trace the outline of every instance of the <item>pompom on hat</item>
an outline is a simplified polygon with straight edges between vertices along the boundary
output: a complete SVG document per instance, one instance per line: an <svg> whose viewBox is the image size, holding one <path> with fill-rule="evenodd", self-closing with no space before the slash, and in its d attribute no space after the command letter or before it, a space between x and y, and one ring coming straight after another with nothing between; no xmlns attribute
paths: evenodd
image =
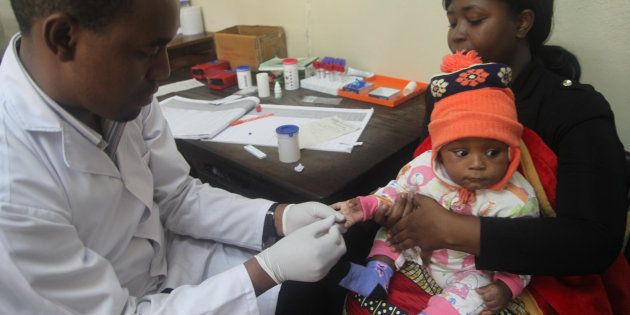
<svg viewBox="0 0 630 315"><path fill-rule="evenodd" d="M519 145L523 128L518 121L513 92L509 89L512 73L508 65L496 63L483 63L475 51L463 52L459 51L443 58L441 70L448 73L435 76L431 79L429 89L430 95L434 100L434 108L428 128L432 141L433 161L437 157L437 153L442 146L453 141L464 138L483 138L494 139L507 144L510 148L510 155L511 161L504 178L489 189L497 190L503 188L518 166L520 161L520 150Z"/></svg>

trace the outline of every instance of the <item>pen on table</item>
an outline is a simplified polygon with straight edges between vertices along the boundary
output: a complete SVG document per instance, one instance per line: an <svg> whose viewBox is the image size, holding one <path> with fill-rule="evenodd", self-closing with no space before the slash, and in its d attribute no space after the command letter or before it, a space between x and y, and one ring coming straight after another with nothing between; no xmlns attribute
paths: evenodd
<svg viewBox="0 0 630 315"><path fill-rule="evenodd" d="M273 115L273 113L269 113L267 114L255 116L250 118L237 120L230 123L229 126L235 126L244 123L260 119L267 117L269 117Z"/></svg>

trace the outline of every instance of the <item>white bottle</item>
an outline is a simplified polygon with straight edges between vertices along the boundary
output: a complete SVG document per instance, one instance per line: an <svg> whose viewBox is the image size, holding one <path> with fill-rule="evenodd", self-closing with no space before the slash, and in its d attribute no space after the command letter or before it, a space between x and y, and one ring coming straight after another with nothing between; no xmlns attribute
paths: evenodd
<svg viewBox="0 0 630 315"><path fill-rule="evenodd" d="M241 65L236 68L237 80L239 89L244 89L252 86L252 80L250 68L248 65Z"/></svg>
<svg viewBox="0 0 630 315"><path fill-rule="evenodd" d="M261 72L256 75L256 79L258 91L258 96L261 98L269 97L270 95L269 78L267 73L265 72Z"/></svg>
<svg viewBox="0 0 630 315"><path fill-rule="evenodd" d="M276 99L280 99L282 96L282 90L280 85L278 81L275 82L274 91L274 96Z"/></svg>
<svg viewBox="0 0 630 315"><path fill-rule="evenodd" d="M297 65L297 59L293 58L287 58L283 60L284 80L286 90L297 90L299 87L299 75Z"/></svg>
<svg viewBox="0 0 630 315"><path fill-rule="evenodd" d="M180 28L183 35L194 35L204 33L205 29L204 28L202 13L201 7L197 6L191 6L191 5L189 0L180 0Z"/></svg>

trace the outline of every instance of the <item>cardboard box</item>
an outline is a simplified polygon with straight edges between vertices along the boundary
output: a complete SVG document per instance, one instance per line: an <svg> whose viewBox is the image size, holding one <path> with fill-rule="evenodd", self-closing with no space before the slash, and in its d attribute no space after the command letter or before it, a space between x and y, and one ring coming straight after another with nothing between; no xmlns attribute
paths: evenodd
<svg viewBox="0 0 630 315"><path fill-rule="evenodd" d="M253 71L257 71L258 67L261 63L274 57L287 58L286 40L284 32L281 27L269 26L254 26L238 25L214 33L214 38L218 60L227 60L233 69L240 65L249 65Z"/></svg>

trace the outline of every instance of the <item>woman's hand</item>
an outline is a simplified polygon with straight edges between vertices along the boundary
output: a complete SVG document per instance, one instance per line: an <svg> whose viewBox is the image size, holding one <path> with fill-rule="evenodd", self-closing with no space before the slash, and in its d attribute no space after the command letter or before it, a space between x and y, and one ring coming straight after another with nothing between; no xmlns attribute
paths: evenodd
<svg viewBox="0 0 630 315"><path fill-rule="evenodd" d="M447 210L430 197L418 194L414 194L407 202L405 209L411 204L412 211L398 220L396 224L389 228L389 236L388 241L397 252L416 246L420 247L427 254L434 250L444 248L463 251L475 255L479 255L480 225L478 217L459 215Z"/></svg>
<svg viewBox="0 0 630 315"><path fill-rule="evenodd" d="M403 217L409 214L413 211L414 204L410 201L413 197L413 193L401 193L398 197L397 201L389 208L378 209L375 213L373 219L374 221L388 229L394 226Z"/></svg>

